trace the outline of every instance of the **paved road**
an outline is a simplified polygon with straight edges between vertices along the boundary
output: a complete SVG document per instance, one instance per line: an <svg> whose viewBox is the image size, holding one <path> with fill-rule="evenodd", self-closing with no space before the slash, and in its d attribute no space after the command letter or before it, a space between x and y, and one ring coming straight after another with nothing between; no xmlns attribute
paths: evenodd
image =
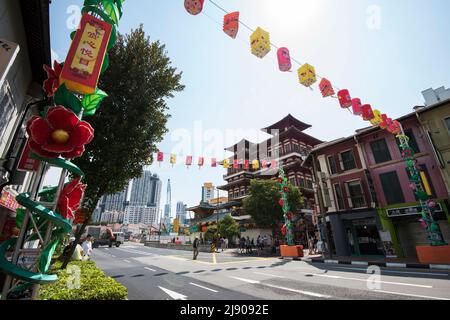
<svg viewBox="0 0 450 320"><path fill-rule="evenodd" d="M201 252L197 261L192 261L192 252L145 247L139 244L127 243L119 248L99 248L94 250L93 259L101 269L127 287L130 300L257 300L264 299L287 300L322 299L342 299L346 300L377 299L401 300L405 299L432 300L450 300L450 273L446 271L411 269L381 268L379 275L368 274L367 267L315 264L298 261L281 260L277 258L239 257L225 253L213 254Z"/></svg>

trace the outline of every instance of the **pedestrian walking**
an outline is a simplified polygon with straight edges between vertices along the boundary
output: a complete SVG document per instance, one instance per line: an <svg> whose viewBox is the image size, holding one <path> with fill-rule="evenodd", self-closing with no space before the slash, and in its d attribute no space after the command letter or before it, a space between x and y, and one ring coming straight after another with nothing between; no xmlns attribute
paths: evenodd
<svg viewBox="0 0 450 320"><path fill-rule="evenodd" d="M90 256L92 252L92 236L89 234L88 234L85 241L83 242L82 247L83 252L84 256L83 255L83 260L90 260Z"/></svg>
<svg viewBox="0 0 450 320"><path fill-rule="evenodd" d="M199 245L199 239L200 238L196 237L193 243L193 260L197 260L197 257L199 253L198 247Z"/></svg>

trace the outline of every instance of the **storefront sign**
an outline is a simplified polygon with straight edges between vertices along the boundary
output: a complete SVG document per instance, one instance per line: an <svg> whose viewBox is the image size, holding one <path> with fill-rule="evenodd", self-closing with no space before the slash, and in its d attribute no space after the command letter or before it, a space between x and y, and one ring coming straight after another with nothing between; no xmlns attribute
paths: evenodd
<svg viewBox="0 0 450 320"><path fill-rule="evenodd" d="M190 226L189 231L192 233L198 232L198 226L196 225L192 226Z"/></svg>
<svg viewBox="0 0 450 320"><path fill-rule="evenodd" d="M16 209L20 207L19 203L16 200L14 196L10 194L7 190L3 190L1 194L0 201L0 205L11 210L12 211L16 211Z"/></svg>
<svg viewBox="0 0 450 320"><path fill-rule="evenodd" d="M383 249L385 253L386 258L395 258L397 257L394 246L393 245L391 235L389 231L379 231L380 238L383 244Z"/></svg>
<svg viewBox="0 0 450 320"><path fill-rule="evenodd" d="M60 82L65 84L68 89L83 94L91 94L95 92L106 52L107 47L112 31L111 25L88 14L83 14L80 24L80 28L77 31L70 48L61 75Z"/></svg>
<svg viewBox="0 0 450 320"><path fill-rule="evenodd" d="M391 218L394 217L399 217L415 215L420 215L422 210L420 206L412 206L410 207L405 207L389 209L386 210L387 214L387 216ZM437 207L435 212L443 212L442 207L440 203L437 203Z"/></svg>
<svg viewBox="0 0 450 320"><path fill-rule="evenodd" d="M29 145L28 142L23 150L23 151L18 164L17 169L19 171L29 171L33 172L38 170L40 162L38 159L31 158L30 156L30 152L31 150Z"/></svg>
<svg viewBox="0 0 450 320"><path fill-rule="evenodd" d="M13 64L14 61L20 49L18 44L1 39L0 40L0 87L1 87L7 75L9 70Z"/></svg>

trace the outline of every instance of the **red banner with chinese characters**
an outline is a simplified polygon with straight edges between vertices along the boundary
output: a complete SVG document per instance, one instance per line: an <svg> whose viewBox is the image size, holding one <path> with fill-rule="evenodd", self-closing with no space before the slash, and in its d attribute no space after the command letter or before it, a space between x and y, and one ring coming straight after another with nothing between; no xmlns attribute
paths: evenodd
<svg viewBox="0 0 450 320"><path fill-rule="evenodd" d="M18 164L17 169L19 171L37 171L39 167L40 161L36 159L30 157L30 151L31 151L29 143L28 142L23 150L23 151Z"/></svg>
<svg viewBox="0 0 450 320"><path fill-rule="evenodd" d="M84 94L91 94L95 92L99 78L107 47L112 31L111 25L88 14L83 14L80 24L80 28L78 29L70 47L60 78L60 84L64 83L69 90Z"/></svg>

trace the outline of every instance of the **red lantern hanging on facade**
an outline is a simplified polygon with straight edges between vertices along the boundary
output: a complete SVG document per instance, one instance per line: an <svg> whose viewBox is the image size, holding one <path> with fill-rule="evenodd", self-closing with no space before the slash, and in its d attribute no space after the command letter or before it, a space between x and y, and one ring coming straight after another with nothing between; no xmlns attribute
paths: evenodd
<svg viewBox="0 0 450 320"><path fill-rule="evenodd" d="M234 159L233 162L233 167L234 169L238 169L239 167L239 163L237 159Z"/></svg>
<svg viewBox="0 0 450 320"><path fill-rule="evenodd" d="M261 167L263 168L267 168L268 164L267 165L267 160L263 159L262 161L261 159Z"/></svg>
<svg viewBox="0 0 450 320"><path fill-rule="evenodd" d="M244 162L244 169L247 170L249 169L249 160L245 159Z"/></svg>
<svg viewBox="0 0 450 320"><path fill-rule="evenodd" d="M233 12L224 16L224 20L223 31L229 36L234 39L235 39L238 33L239 29L239 12Z"/></svg>
<svg viewBox="0 0 450 320"><path fill-rule="evenodd" d="M324 98L331 96L332 96L336 93L335 92L330 81L328 79L324 78L323 77L321 81L319 84L319 88Z"/></svg>
<svg viewBox="0 0 450 320"><path fill-rule="evenodd" d="M164 161L164 153L162 152L158 152L157 155L157 162L161 162L160 163Z"/></svg>
<svg viewBox="0 0 450 320"><path fill-rule="evenodd" d="M362 104L360 99L359 98L355 98L353 99L352 100L352 111L354 115L361 115L362 113Z"/></svg>
<svg viewBox="0 0 450 320"><path fill-rule="evenodd" d="M346 89L342 89L344 90L340 90L337 95L338 95L339 102L341 106L341 108L345 108L344 109L348 108L352 106L352 100L349 91Z"/></svg>
<svg viewBox="0 0 450 320"><path fill-rule="evenodd" d="M362 116L365 121L367 121L372 120L375 116L373 112L372 108L370 104L366 104L362 106Z"/></svg>
<svg viewBox="0 0 450 320"><path fill-rule="evenodd" d="M196 15L200 13L203 9L204 1L206 0L185 0L184 5L186 10L192 15Z"/></svg>
<svg viewBox="0 0 450 320"><path fill-rule="evenodd" d="M216 158L212 158L211 161L211 167L215 167L213 168L217 167L217 159Z"/></svg>
<svg viewBox="0 0 450 320"><path fill-rule="evenodd" d="M286 72L291 70L292 66L289 50L287 48L283 47L278 49L277 54L278 62L280 71L285 72Z"/></svg>
<svg viewBox="0 0 450 320"><path fill-rule="evenodd" d="M186 165L188 167L192 165L193 157L191 156L186 156L185 166Z"/></svg>
<svg viewBox="0 0 450 320"><path fill-rule="evenodd" d="M402 129L400 123L396 120L394 120L388 127L388 131L393 134L398 135L402 132Z"/></svg>

